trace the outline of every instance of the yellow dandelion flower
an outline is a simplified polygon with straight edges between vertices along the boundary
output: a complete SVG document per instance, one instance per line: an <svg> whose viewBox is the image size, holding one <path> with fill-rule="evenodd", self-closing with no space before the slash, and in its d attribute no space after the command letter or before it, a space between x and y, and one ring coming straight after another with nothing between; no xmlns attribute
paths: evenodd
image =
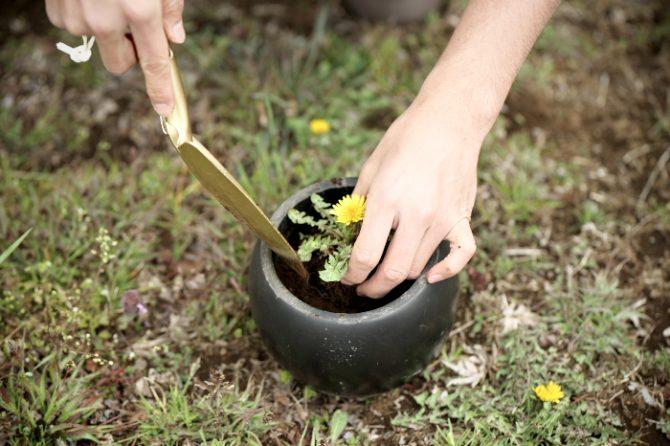
<svg viewBox="0 0 670 446"><path fill-rule="evenodd" d="M544 402L558 403L565 395L560 385L550 380L547 384L541 384L533 389L538 398Z"/></svg>
<svg viewBox="0 0 670 446"><path fill-rule="evenodd" d="M333 205L331 213L336 216L337 222L347 225L361 221L364 217L366 206L365 196L353 194L351 195L347 195L341 199L337 204Z"/></svg>
<svg viewBox="0 0 670 446"><path fill-rule="evenodd" d="M312 134L319 135L324 134L330 132L331 128L330 124L327 120L323 119L314 119L310 121L310 130Z"/></svg>

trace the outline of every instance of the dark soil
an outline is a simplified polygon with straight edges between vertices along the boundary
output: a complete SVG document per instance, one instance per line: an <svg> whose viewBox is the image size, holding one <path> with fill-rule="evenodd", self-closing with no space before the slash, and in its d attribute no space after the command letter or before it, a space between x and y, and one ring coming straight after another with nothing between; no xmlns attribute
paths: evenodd
<svg viewBox="0 0 670 446"><path fill-rule="evenodd" d="M670 297L664 297L656 299L650 300L647 310L647 314L654 322L653 328L646 343L646 347L652 351L658 350L662 348L666 345L666 340L663 331L670 326Z"/></svg>
<svg viewBox="0 0 670 446"><path fill-rule="evenodd" d="M285 262L280 258L274 255L274 262L277 273L283 284L297 297L306 303L316 308L336 313L358 313L375 309L384 306L397 298L409 289L414 281L405 281L381 299L373 299L356 294L356 286L347 286L337 282L323 282L319 277L319 272L323 267L327 257L323 255L314 255L311 261L305 264L309 275L307 282ZM294 248L297 249L300 243L300 234L309 234L312 228L304 225L296 225L287 220L280 225L280 229ZM343 196L351 191L351 189L342 187L321 194L328 202L333 203ZM296 207L304 212L313 213L310 201L307 200Z"/></svg>
<svg viewBox="0 0 670 446"><path fill-rule="evenodd" d="M279 277L283 284L296 296L306 303L316 308L336 313L358 313L375 309L383 306L394 300L407 291L413 282L407 281L395 288L391 292L381 299L374 299L357 295L355 286L347 286L337 282L323 282L319 277L318 271L322 269L325 260L324 256L316 256L305 265L309 275L306 282L283 260L275 257L275 266Z"/></svg>
<svg viewBox="0 0 670 446"><path fill-rule="evenodd" d="M621 397L619 411L628 431L637 433L641 436L639 438L643 445L656 446L670 446L670 439L647 420L657 420L659 416L658 409L649 406L642 401L638 396L627 393Z"/></svg>

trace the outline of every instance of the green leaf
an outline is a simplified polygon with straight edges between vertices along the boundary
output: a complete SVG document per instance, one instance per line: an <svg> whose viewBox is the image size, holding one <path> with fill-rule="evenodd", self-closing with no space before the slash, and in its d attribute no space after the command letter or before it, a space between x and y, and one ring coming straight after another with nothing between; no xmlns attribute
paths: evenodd
<svg viewBox="0 0 670 446"><path fill-rule="evenodd" d="M322 271L319 272L319 276L322 281L327 282L336 282L341 280L344 276L347 270L348 266L348 260L344 260L340 259L334 255L330 255L327 260Z"/></svg>
<svg viewBox="0 0 670 446"><path fill-rule="evenodd" d="M307 385L304 389L304 397L307 402L316 396L317 396L317 393L311 386Z"/></svg>
<svg viewBox="0 0 670 446"><path fill-rule="evenodd" d="M319 420L314 418L313 423L312 433L311 437L310 446L318 446L321 444L320 437L320 429L321 425Z"/></svg>
<svg viewBox="0 0 670 446"><path fill-rule="evenodd" d="M12 254L12 253L22 242L32 230L32 227L25 232L14 242L1 254L0 255L0 264L1 264L5 261L8 256Z"/></svg>
<svg viewBox="0 0 670 446"><path fill-rule="evenodd" d="M314 227L318 229L322 229L327 222L324 220L318 220L302 211L294 209L289 210L287 215L290 221L296 224L305 224Z"/></svg>
<svg viewBox="0 0 670 446"><path fill-rule="evenodd" d="M318 237L307 237L301 244L297 252L299 259L303 262L308 262L312 259L312 254L319 249L320 245L320 241Z"/></svg>
<svg viewBox="0 0 670 446"><path fill-rule="evenodd" d="M290 384L293 378L291 373L286 370L280 370L279 375L279 380L284 384Z"/></svg>
<svg viewBox="0 0 670 446"><path fill-rule="evenodd" d="M308 262L312 259L312 254L316 251L320 251L326 254L334 244L335 240L330 237L317 235L315 236L310 236L304 239L297 252L301 261Z"/></svg>
<svg viewBox="0 0 670 446"><path fill-rule="evenodd" d="M312 194L310 199L315 210L323 217L327 219L331 217L330 210L331 204L326 202L320 195L316 194Z"/></svg>
<svg viewBox="0 0 670 446"><path fill-rule="evenodd" d="M333 282L340 281L345 274L348 268L349 259L352 251L352 246L348 245L344 245L339 247L335 252L328 257L323 270L319 272L319 277L326 282Z"/></svg>
<svg viewBox="0 0 670 446"><path fill-rule="evenodd" d="M346 427L348 420L348 414L343 411L338 409L334 412L329 423L330 441L333 445L341 435Z"/></svg>

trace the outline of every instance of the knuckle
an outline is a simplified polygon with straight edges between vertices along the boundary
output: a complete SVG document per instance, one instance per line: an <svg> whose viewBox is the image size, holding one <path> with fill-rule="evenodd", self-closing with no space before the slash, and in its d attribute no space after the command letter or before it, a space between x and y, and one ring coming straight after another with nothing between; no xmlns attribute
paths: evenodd
<svg viewBox="0 0 670 446"><path fill-rule="evenodd" d="M429 224L433 222L436 216L435 208L424 206L416 209L413 213L415 219L424 224Z"/></svg>
<svg viewBox="0 0 670 446"><path fill-rule="evenodd" d="M399 283L406 279L409 273L399 268L391 267L382 268L381 273L382 277L387 281L394 284Z"/></svg>
<svg viewBox="0 0 670 446"><path fill-rule="evenodd" d="M64 24L59 14L54 11L47 9L47 16L49 20L55 27L59 28L63 28Z"/></svg>
<svg viewBox="0 0 670 446"><path fill-rule="evenodd" d="M111 24L107 23L103 20L89 21L89 26L94 35L98 36L100 38L106 38L112 36L116 31Z"/></svg>
<svg viewBox="0 0 670 446"><path fill-rule="evenodd" d="M87 34L86 30L86 26L80 21L76 19L66 19L65 24L65 29L70 33L74 35L81 36Z"/></svg>
<svg viewBox="0 0 670 446"><path fill-rule="evenodd" d="M397 203L398 195L393 190L387 189L377 194L376 200L382 207L391 208L395 208Z"/></svg>
<svg viewBox="0 0 670 446"><path fill-rule="evenodd" d="M422 268L419 268L415 266L413 266L410 270L408 275L407 278L414 280L418 278L421 274L422 272Z"/></svg>
<svg viewBox="0 0 670 446"><path fill-rule="evenodd" d="M141 61L141 65L142 69L147 75L154 76L160 76L165 75L169 73L169 63L165 58L160 60L148 61Z"/></svg>
<svg viewBox="0 0 670 446"><path fill-rule="evenodd" d="M125 73L132 67L132 63L125 61L118 61L120 62L109 63L105 63L105 66L108 71L115 75L121 75Z"/></svg>
<svg viewBox="0 0 670 446"><path fill-rule="evenodd" d="M164 14L168 15L173 14L178 14L181 12L182 6L182 1L180 0L164 0L163 4L164 6Z"/></svg>
<svg viewBox="0 0 670 446"><path fill-rule="evenodd" d="M353 253L352 254L351 261L355 267L365 270L369 272L374 267L376 263L371 255L366 252L362 251L358 251Z"/></svg>
<svg viewBox="0 0 670 446"><path fill-rule="evenodd" d="M151 5L155 2L131 0L126 0L123 4L123 10L128 20L134 23L145 23L153 19L157 14L156 8Z"/></svg>

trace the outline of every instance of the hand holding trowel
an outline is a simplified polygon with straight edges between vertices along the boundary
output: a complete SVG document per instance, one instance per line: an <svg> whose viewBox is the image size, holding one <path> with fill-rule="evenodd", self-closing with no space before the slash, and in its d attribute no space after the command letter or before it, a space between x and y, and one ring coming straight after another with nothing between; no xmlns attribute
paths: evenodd
<svg viewBox="0 0 670 446"><path fill-rule="evenodd" d="M192 173L207 191L211 194L240 221L244 223L277 254L284 258L300 275L306 278L308 274L293 248L241 186L225 168L192 134L189 117L186 98L180 74L173 55L170 53L171 82L175 100L174 108L167 118L161 116L160 120L163 131L169 138L172 144ZM96 37L88 39L84 36L82 45L74 47L58 42L57 48L70 56L73 61L79 63L88 61L91 56L91 49Z"/></svg>

